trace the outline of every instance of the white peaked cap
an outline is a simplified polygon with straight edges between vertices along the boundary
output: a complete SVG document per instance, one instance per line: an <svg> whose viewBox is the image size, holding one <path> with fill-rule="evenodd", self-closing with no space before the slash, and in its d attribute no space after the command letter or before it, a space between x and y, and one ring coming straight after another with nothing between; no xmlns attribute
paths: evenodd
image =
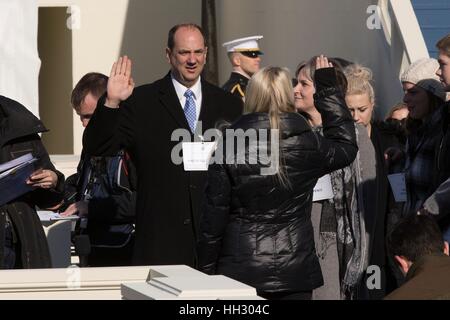
<svg viewBox="0 0 450 320"><path fill-rule="evenodd" d="M232 52L253 51L257 51L261 53L258 43L259 40L263 38L262 34L257 36L254 36L236 39L225 43L223 43L223 47L226 47L227 51L228 52Z"/></svg>

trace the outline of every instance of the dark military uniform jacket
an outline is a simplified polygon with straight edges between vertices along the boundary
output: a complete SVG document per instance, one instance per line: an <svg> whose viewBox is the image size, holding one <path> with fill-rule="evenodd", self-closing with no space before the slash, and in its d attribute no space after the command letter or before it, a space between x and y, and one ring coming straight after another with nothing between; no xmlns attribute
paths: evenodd
<svg viewBox="0 0 450 320"><path fill-rule="evenodd" d="M232 72L230 77L228 81L222 86L222 89L231 93L235 96L244 99L245 97L246 88L249 80L248 78L236 72Z"/></svg>

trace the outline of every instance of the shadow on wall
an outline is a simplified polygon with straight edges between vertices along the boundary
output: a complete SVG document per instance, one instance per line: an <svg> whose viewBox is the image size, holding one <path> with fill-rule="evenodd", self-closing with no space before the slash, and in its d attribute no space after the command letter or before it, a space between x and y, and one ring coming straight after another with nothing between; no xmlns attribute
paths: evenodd
<svg viewBox="0 0 450 320"><path fill-rule="evenodd" d="M123 36L121 50L121 55L127 55L133 60L133 77L137 85L141 85L145 83L149 83L163 77L170 70L165 55L165 50L167 43L167 35L170 28L176 24L190 22L201 24L201 0L177 1L179 0L155 0L151 1L143 0L130 0L128 6L127 14Z"/></svg>
<svg viewBox="0 0 450 320"><path fill-rule="evenodd" d="M38 46L39 54L42 63L39 78L39 104L41 120L50 131L42 135L43 142L50 154L73 154L73 112L70 103L70 99L72 88L72 32L66 26L67 12L66 14L67 7L40 7L39 11Z"/></svg>
<svg viewBox="0 0 450 320"><path fill-rule="evenodd" d="M351 61L358 62L371 68L374 74L380 116L394 104L401 99L401 88L398 78L398 71L400 67L395 57L391 57L390 48L387 43L382 28L369 26L368 22L372 21L378 0L342 0L338 1L328 0L277 0L228 0L217 2L218 37L219 44L236 38L260 34L265 37L260 43L264 55L262 59L262 66L275 65L289 67L293 72L299 62L321 53L334 57L341 57ZM224 84L231 71L231 66L226 56L226 51L222 47L219 54L220 83Z"/></svg>

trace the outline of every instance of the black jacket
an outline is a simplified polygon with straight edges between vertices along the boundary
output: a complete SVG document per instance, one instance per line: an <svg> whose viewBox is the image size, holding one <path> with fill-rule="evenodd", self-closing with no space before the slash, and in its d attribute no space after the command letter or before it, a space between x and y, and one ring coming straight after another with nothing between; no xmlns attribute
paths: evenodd
<svg viewBox="0 0 450 320"><path fill-rule="evenodd" d="M443 108L443 118L442 137L440 141L439 148L437 153L436 164L436 170L435 185L438 186L450 177L450 132L449 128L450 124L450 101L448 101Z"/></svg>
<svg viewBox="0 0 450 320"><path fill-rule="evenodd" d="M55 170L43 145L38 134L47 131L42 122L23 106L17 102L0 95L0 163L6 162L28 153L32 154L39 159L38 166L56 172L58 176L58 184L54 191L37 189L7 204L0 207L0 259L3 259L4 242L4 227L7 215L12 222L20 245L20 261L17 267L30 268L51 268L51 261L47 242L42 225L35 210L35 206L42 208L52 207L58 204L62 199L63 194L64 178L62 174Z"/></svg>
<svg viewBox="0 0 450 320"><path fill-rule="evenodd" d="M306 119L297 113L285 113L281 115L282 136L280 146L282 152L284 165L291 184L290 190L281 187L272 175L261 175L262 165L260 155L257 164L249 164L248 157L258 142L246 144L245 148L246 160L245 164L215 164L210 166L198 247L200 270L210 274L216 273L225 275L255 287L259 292L308 291L318 287L324 283L315 251L312 226L310 218L313 188L318 178L332 171L350 164L355 158L357 151L354 123L341 94L334 88L327 88L315 96L315 103L324 120L324 137L313 132ZM262 113L253 113L241 117L237 122L232 125L230 129L270 129L268 114ZM258 151L266 154L263 146L258 146ZM317 71L316 76L318 81L322 72ZM229 137L224 136L225 144Z"/></svg>
<svg viewBox="0 0 450 320"><path fill-rule="evenodd" d="M384 153L388 148L393 147L402 148L401 135L401 130L396 124L381 122L372 122L371 140L375 149L376 173L376 179L371 181L366 182L364 187L367 192L364 203L366 207L365 211L372 214L366 214L366 230L369 236L370 242L369 257L368 266L375 265L380 267L382 272L381 289L377 289L367 290L366 281L370 274L366 274L361 283L364 288L360 291L367 293L368 296L361 295L360 298L381 299L384 297L386 288L385 277L386 252L385 247L386 246L385 239L387 233L399 219L402 209L402 205L395 202L388 180L388 171L385 165Z"/></svg>
<svg viewBox="0 0 450 320"><path fill-rule="evenodd" d="M442 137L440 140L436 154L435 169L435 176L433 190L438 190L445 193L446 189L445 187L448 183L444 184L450 177L450 101L445 104L443 108L443 118ZM434 199L436 202L438 210L438 221L443 231L447 230L450 226L450 213L447 208L445 198L450 197L450 194L443 197L438 193L434 192L430 198ZM444 202L440 199L444 199Z"/></svg>
<svg viewBox="0 0 450 320"><path fill-rule="evenodd" d="M134 263L138 265L177 264L195 265L195 244L200 212L200 203L206 179L206 172L186 172L182 164L174 164L172 156L180 146L178 137L172 142L172 135L178 128L189 132L189 127L169 74L167 76L151 84L142 86L135 89L132 96L117 109L110 109L103 105L104 99L100 99L96 110L85 131L83 145L89 155L113 155L121 149L126 149L130 154L138 174L135 248ZM242 101L203 80L202 82L202 104L199 119L202 123L203 131L215 127L217 121L223 119L233 122L242 112Z"/></svg>
<svg viewBox="0 0 450 320"><path fill-rule="evenodd" d="M247 85L248 85L249 79L241 74L236 72L232 72L229 79L228 80L222 87L225 91L229 92L238 98L244 99Z"/></svg>

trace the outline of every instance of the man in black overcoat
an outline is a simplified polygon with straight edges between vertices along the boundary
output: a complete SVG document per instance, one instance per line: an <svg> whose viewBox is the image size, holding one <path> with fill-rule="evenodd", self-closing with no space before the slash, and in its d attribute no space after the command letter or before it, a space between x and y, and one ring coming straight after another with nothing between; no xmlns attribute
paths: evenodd
<svg viewBox="0 0 450 320"><path fill-rule="evenodd" d="M108 84L107 94L99 100L99 104L85 132L84 145L89 154L98 155L112 155L122 148L128 149L136 166L138 178L135 246L134 255L134 265L144 265L185 264L191 266L196 266L195 244L197 237L201 199L206 180L206 171L185 171L182 163L175 161L179 140L171 137L173 133L182 129L194 140L194 135L199 136L222 120L232 122L242 114L242 102L228 93L200 78L206 61L207 48L201 28L193 23L174 26L169 32L166 56L171 66L170 72L163 78L153 83L134 88L134 83L131 77L131 61L125 56L114 63Z"/></svg>

